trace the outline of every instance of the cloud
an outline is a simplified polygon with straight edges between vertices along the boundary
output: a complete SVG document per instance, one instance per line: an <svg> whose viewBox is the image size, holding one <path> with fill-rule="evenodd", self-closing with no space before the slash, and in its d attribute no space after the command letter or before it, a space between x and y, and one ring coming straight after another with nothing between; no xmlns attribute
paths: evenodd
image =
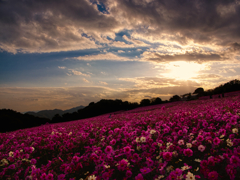
<svg viewBox="0 0 240 180"><path fill-rule="evenodd" d="M106 33L112 33L119 28L119 24L115 19L115 18L108 14L104 14L98 11L97 4L93 4L86 0L82 0L80 4L77 0L70 1L65 0L59 1L55 0L41 1L34 0L29 3L16 0L8 0L10 1L1 2L0 11L0 48L6 51L15 53L18 52L50 52L67 51L84 49L97 48L101 46L95 44L94 40L87 37L83 36L82 32L86 31L90 33L94 32L106 34Z"/></svg>
<svg viewBox="0 0 240 180"><path fill-rule="evenodd" d="M118 53L124 53L126 52L122 50L118 50Z"/></svg>
<svg viewBox="0 0 240 180"><path fill-rule="evenodd" d="M58 66L59 69L66 69L66 67L62 66Z"/></svg>
<svg viewBox="0 0 240 180"><path fill-rule="evenodd" d="M118 56L112 53L107 53L105 54L100 54L92 55L88 55L76 57L74 59L82 60L86 61L101 60L106 60L121 61L133 61L136 59L130 59L132 58Z"/></svg>
<svg viewBox="0 0 240 180"><path fill-rule="evenodd" d="M85 74L79 71L71 69L68 70L74 75L78 75L87 77L91 77L90 76L89 74Z"/></svg>
<svg viewBox="0 0 240 180"><path fill-rule="evenodd" d="M83 81L87 83L90 83L87 79L83 78Z"/></svg>
<svg viewBox="0 0 240 180"><path fill-rule="evenodd" d="M149 52L145 51L142 55L142 60L156 62L158 63L163 62L183 61L189 61L201 63L205 62L214 61L222 61L230 59L223 54L219 54L210 52L187 52L183 53L167 54L155 52Z"/></svg>
<svg viewBox="0 0 240 180"><path fill-rule="evenodd" d="M212 79L217 79L221 78L221 76L216 74L201 74L196 77L191 78L194 79L207 80Z"/></svg>
<svg viewBox="0 0 240 180"><path fill-rule="evenodd" d="M108 83L107 82L99 81L99 83L104 85L108 85Z"/></svg>
<svg viewBox="0 0 240 180"><path fill-rule="evenodd" d="M151 88L160 88L167 87L184 86L199 86L200 84L194 81L188 80L187 81L172 79L174 78L156 77L136 77L134 78L119 78L119 80L124 81L133 82L135 87L136 87L140 89L146 88L144 89Z"/></svg>

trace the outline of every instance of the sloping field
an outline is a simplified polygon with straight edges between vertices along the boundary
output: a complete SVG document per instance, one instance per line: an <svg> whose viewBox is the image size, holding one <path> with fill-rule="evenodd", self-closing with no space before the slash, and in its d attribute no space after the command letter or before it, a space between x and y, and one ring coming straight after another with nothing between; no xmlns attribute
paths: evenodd
<svg viewBox="0 0 240 180"><path fill-rule="evenodd" d="M44 125L39 127L0 134L0 179L31 179L50 180L54 179L61 180L65 179L88 180L112 180L133 179L137 180L180 179L209 179L213 180L222 179L240 179L240 137L239 133L240 121L240 92L225 94L225 98L202 99L185 102L176 102L139 108L130 111L114 114L109 119L109 114L87 119L64 123Z"/></svg>

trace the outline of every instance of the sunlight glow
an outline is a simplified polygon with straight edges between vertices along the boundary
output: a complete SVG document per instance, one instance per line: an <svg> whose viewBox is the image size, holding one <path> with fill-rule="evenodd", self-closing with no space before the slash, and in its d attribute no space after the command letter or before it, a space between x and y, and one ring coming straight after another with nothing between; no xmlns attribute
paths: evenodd
<svg viewBox="0 0 240 180"><path fill-rule="evenodd" d="M170 62L170 63L166 65L166 68L167 72L163 74L165 76L171 78L175 78L181 80L188 80L192 78L193 77L197 76L199 71L204 69L206 68L205 65L191 62L179 61L175 61L177 62Z"/></svg>

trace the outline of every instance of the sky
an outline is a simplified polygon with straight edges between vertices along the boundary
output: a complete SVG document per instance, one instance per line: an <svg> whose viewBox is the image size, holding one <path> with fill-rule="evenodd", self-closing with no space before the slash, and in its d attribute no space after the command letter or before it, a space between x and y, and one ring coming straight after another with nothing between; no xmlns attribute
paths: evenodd
<svg viewBox="0 0 240 180"><path fill-rule="evenodd" d="M174 95L182 95L188 93L193 93L196 88L201 87L205 90L210 89L235 79L240 79L240 0L106 0L0 0L0 108L12 109L19 112L34 111L57 108L63 110L82 105L86 106L91 102L97 102L102 99L120 99L131 102L139 102L143 99L148 99L159 97L163 100L167 100Z"/></svg>

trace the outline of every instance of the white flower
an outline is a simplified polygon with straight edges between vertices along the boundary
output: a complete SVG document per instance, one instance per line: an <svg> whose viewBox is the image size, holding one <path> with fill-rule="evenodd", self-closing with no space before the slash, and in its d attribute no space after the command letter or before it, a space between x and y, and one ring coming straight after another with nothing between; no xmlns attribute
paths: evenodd
<svg viewBox="0 0 240 180"><path fill-rule="evenodd" d="M219 137L222 138L225 136L225 135L224 134Z"/></svg>
<svg viewBox="0 0 240 180"><path fill-rule="evenodd" d="M141 147L142 146L137 146L137 150L140 151Z"/></svg>
<svg viewBox="0 0 240 180"><path fill-rule="evenodd" d="M169 172L173 170L173 166L169 166L166 168L167 172Z"/></svg>
<svg viewBox="0 0 240 180"><path fill-rule="evenodd" d="M156 156L157 161L160 157L161 156Z"/></svg>
<svg viewBox="0 0 240 180"><path fill-rule="evenodd" d="M158 143L158 146L161 147L163 145L160 143Z"/></svg>
<svg viewBox="0 0 240 180"><path fill-rule="evenodd" d="M136 140L137 143L141 142L139 137L137 137Z"/></svg>
<svg viewBox="0 0 240 180"><path fill-rule="evenodd" d="M157 132L155 130L151 130L150 133L151 134L153 134Z"/></svg>
<svg viewBox="0 0 240 180"><path fill-rule="evenodd" d="M104 165L106 169L107 167L107 169L110 168L110 165Z"/></svg>
<svg viewBox="0 0 240 180"><path fill-rule="evenodd" d="M228 146L231 147L233 146L233 142L229 139L226 140Z"/></svg>
<svg viewBox="0 0 240 180"><path fill-rule="evenodd" d="M239 129L236 128L232 129L232 132L236 134L237 132L238 134L238 130Z"/></svg>
<svg viewBox="0 0 240 180"><path fill-rule="evenodd" d="M184 166L180 168L182 169L180 170L184 171L190 169L190 167L188 166Z"/></svg>
<svg viewBox="0 0 240 180"><path fill-rule="evenodd" d="M187 148L191 148L192 146L192 144L190 143L186 143Z"/></svg>
<svg viewBox="0 0 240 180"><path fill-rule="evenodd" d="M163 175L159 175L161 176L157 176L159 177L154 179L156 180L159 180L165 177Z"/></svg>
<svg viewBox="0 0 240 180"><path fill-rule="evenodd" d="M13 157L14 155L14 154L11 150L9 153L9 157Z"/></svg>
<svg viewBox="0 0 240 180"><path fill-rule="evenodd" d="M68 135L70 135L68 136L72 135L72 133L71 131Z"/></svg>
<svg viewBox="0 0 240 180"><path fill-rule="evenodd" d="M196 159L193 161L200 162L202 161L200 159Z"/></svg>
<svg viewBox="0 0 240 180"><path fill-rule="evenodd" d="M141 142L146 142L146 137L143 137L143 135L140 139Z"/></svg>
<svg viewBox="0 0 240 180"><path fill-rule="evenodd" d="M94 175L90 176L89 175L88 180L96 180L96 176Z"/></svg>
<svg viewBox="0 0 240 180"><path fill-rule="evenodd" d="M195 176L190 172L188 172L187 176L186 174L186 179L184 180L195 180Z"/></svg>
<svg viewBox="0 0 240 180"><path fill-rule="evenodd" d="M54 131L53 130L51 134L54 135Z"/></svg>

